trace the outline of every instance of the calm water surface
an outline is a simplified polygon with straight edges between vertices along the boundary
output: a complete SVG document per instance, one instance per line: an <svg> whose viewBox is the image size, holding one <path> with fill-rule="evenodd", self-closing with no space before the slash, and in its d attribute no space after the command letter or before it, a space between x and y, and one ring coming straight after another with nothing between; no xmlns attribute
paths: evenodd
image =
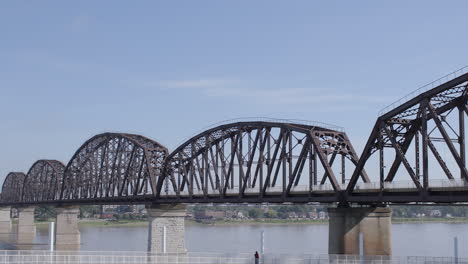
<svg viewBox="0 0 468 264"><path fill-rule="evenodd" d="M186 225L186 246L189 251L200 252L252 252L260 248L260 234L263 229L265 233L265 251L277 253L305 253L326 254L328 245L328 225L244 225L222 226L196 225ZM460 256L468 257L468 251L462 249L468 245L468 223L412 223L408 224L393 224L392 231L393 255L408 256L453 256L453 237L458 236L460 248L459 252ZM111 227L81 226L81 249L93 251L145 251L147 247L147 238L148 232L147 227ZM48 227L39 227L33 245L28 248L36 249L47 249ZM10 242L0 244L2 248L22 248L27 249L28 245L15 245L13 237ZM5 241L9 239L1 239Z"/></svg>

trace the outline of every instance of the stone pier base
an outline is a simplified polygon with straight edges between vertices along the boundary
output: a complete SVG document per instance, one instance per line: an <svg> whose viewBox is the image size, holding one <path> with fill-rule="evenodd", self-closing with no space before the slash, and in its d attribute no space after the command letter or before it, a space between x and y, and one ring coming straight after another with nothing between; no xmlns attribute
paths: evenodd
<svg viewBox="0 0 468 264"><path fill-rule="evenodd" d="M66 207L56 207L57 214L56 219L55 248L58 250L80 250L80 233L78 225L79 206L68 206Z"/></svg>
<svg viewBox="0 0 468 264"><path fill-rule="evenodd" d="M18 213L17 236L17 243L20 244L32 244L36 234L36 227L34 221L34 213L35 207L22 207L18 208Z"/></svg>
<svg viewBox="0 0 468 264"><path fill-rule="evenodd" d="M36 227L34 221L34 213L35 207L21 207L23 208L18 208L18 220L17 231L18 235L22 234L29 235L35 235L36 233Z"/></svg>
<svg viewBox="0 0 468 264"><path fill-rule="evenodd" d="M363 251L364 255L392 255L391 238L391 209L387 207L378 207L376 208L329 208L329 254L360 254L360 248L359 235L362 234L363 246Z"/></svg>
<svg viewBox="0 0 468 264"><path fill-rule="evenodd" d="M0 207L0 241L5 242L11 242L12 236L12 224L10 211L11 207Z"/></svg>
<svg viewBox="0 0 468 264"><path fill-rule="evenodd" d="M175 205L155 205L147 206L146 209L148 213L149 225L148 247L148 251L158 253L163 253L165 248L165 253L186 253L187 251L185 247L185 226L186 206L182 204ZM164 242L164 236L165 238L165 245Z"/></svg>
<svg viewBox="0 0 468 264"><path fill-rule="evenodd" d="M0 207L0 233L3 234L11 233L11 229L12 225L11 220L11 213L10 207Z"/></svg>

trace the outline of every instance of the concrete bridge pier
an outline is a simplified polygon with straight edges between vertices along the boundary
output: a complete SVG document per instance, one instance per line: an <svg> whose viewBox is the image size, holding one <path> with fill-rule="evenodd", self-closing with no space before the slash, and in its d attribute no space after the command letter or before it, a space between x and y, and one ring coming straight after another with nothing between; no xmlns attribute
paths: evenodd
<svg viewBox="0 0 468 264"><path fill-rule="evenodd" d="M79 206L65 206L56 208L57 214L56 219L55 248L58 250L80 250L80 233L78 225Z"/></svg>
<svg viewBox="0 0 468 264"><path fill-rule="evenodd" d="M186 253L187 251L185 247L185 227L186 205L180 204L173 205L163 204L154 204L145 206L148 213L149 225L148 247L148 251L158 253Z"/></svg>
<svg viewBox="0 0 468 264"><path fill-rule="evenodd" d="M36 233L36 227L34 221L34 213L35 207L30 206L32 207L22 207L18 208L18 220L17 231L18 235L22 234L27 235L35 235Z"/></svg>
<svg viewBox="0 0 468 264"><path fill-rule="evenodd" d="M36 227L34 221L34 213L35 207L32 206L28 207L18 207L18 213L17 236L17 243L20 244L28 245L32 244L36 234Z"/></svg>
<svg viewBox="0 0 468 264"><path fill-rule="evenodd" d="M4 234L5 233L11 233L11 225L12 227L11 220L11 207L0 207L0 233Z"/></svg>
<svg viewBox="0 0 468 264"><path fill-rule="evenodd" d="M12 233L11 226L12 228L11 213L11 208L9 207L0 207L0 240L3 241L10 241Z"/></svg>
<svg viewBox="0 0 468 264"><path fill-rule="evenodd" d="M359 236L362 234L363 255L392 255L391 238L391 209L387 207L370 207L368 208L329 208L329 254L354 254L356 255L360 253L360 245Z"/></svg>

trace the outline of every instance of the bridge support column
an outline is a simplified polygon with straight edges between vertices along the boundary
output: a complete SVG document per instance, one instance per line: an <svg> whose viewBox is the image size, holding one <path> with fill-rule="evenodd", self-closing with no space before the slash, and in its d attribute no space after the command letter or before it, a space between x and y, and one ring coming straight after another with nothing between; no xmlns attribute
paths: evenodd
<svg viewBox="0 0 468 264"><path fill-rule="evenodd" d="M9 207L0 207L0 241L6 242L10 242L12 237L12 229L11 212L11 208Z"/></svg>
<svg viewBox="0 0 468 264"><path fill-rule="evenodd" d="M17 230L18 236L23 235L33 235L33 237L36 233L36 227L34 221L34 213L35 207L20 207L22 208L18 208L18 221Z"/></svg>
<svg viewBox="0 0 468 264"><path fill-rule="evenodd" d="M35 207L22 207L18 208L18 213L17 236L17 243L20 244L32 244L36 234L36 227L34 221L34 213Z"/></svg>
<svg viewBox="0 0 468 264"><path fill-rule="evenodd" d="M78 225L79 206L67 206L65 207L57 207L56 226L55 241L56 249L61 250L79 250L80 246L80 233Z"/></svg>
<svg viewBox="0 0 468 264"><path fill-rule="evenodd" d="M12 227L11 220L11 208L9 207L0 207L0 233L4 234L11 233L11 225Z"/></svg>
<svg viewBox="0 0 468 264"><path fill-rule="evenodd" d="M391 209L387 207L378 207L376 208L329 208L329 254L360 254L360 249L359 234L362 234L363 246L363 251L364 255L391 255L392 251L391 244Z"/></svg>
<svg viewBox="0 0 468 264"><path fill-rule="evenodd" d="M186 253L185 242L185 226L186 206L182 204L170 205L153 205L145 207L148 213L149 224L148 251L159 253Z"/></svg>

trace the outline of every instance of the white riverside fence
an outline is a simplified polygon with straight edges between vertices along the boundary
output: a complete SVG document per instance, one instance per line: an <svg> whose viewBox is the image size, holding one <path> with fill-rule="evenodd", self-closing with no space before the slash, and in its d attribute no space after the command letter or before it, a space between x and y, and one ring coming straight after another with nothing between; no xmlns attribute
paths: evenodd
<svg viewBox="0 0 468 264"><path fill-rule="evenodd" d="M145 252L121 251L117 252L109 251L56 251L52 252L43 250L2 250L0 253L0 263L23 264L38 264L38 263L51 264L124 264L122 263L145 264L155 263L162 264L249 264L254 264L254 257L253 253L234 253L230 254L220 253L213 253L157 254ZM361 257L357 255L326 255L304 254L293 255L277 254L265 254L261 259L260 263L265 264L341 264L375 264L426 264L445 263L468 264L468 258L439 257L415 256L404 257L390 256L365 256Z"/></svg>

